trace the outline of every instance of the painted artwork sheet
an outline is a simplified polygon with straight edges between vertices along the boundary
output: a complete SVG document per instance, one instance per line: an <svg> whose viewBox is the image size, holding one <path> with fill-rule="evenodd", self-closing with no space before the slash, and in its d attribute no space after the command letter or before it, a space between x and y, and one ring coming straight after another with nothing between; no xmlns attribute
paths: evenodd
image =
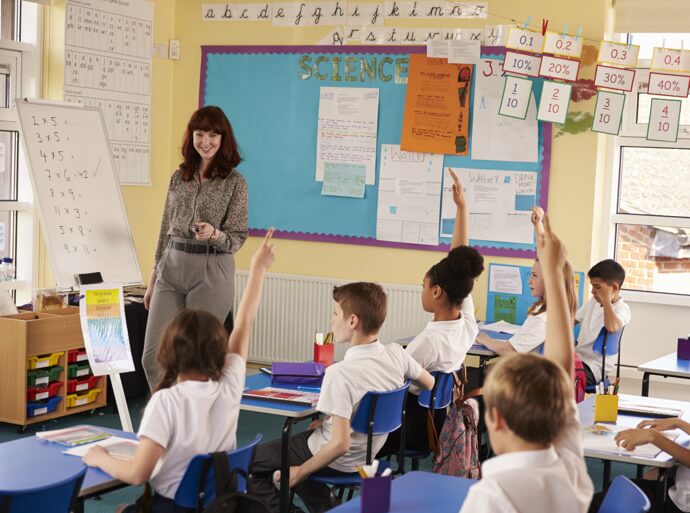
<svg viewBox="0 0 690 513"><path fill-rule="evenodd" d="M135 371L132 357L125 318L124 302L122 287L116 287L100 284L81 286L80 313L82 332L90 366L94 375L102 375Z"/></svg>

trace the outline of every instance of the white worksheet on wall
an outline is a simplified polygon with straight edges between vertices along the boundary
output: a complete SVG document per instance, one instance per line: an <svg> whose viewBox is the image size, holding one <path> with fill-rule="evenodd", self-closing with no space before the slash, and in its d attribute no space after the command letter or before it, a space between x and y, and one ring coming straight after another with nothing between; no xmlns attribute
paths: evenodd
<svg viewBox="0 0 690 513"><path fill-rule="evenodd" d="M454 168L454 172L458 175L463 185L467 199L469 216L469 238L475 240L532 244L534 240L533 227L530 221L531 210L536 204L537 172ZM449 168L445 168L442 198L442 210L441 237L452 237L456 208L453 201L452 182L449 172Z"/></svg>
<svg viewBox="0 0 690 513"><path fill-rule="evenodd" d="M438 245L441 180L443 155L402 151L399 145L382 144L381 151L377 219L377 240L430 245Z"/></svg>
<svg viewBox="0 0 690 513"><path fill-rule="evenodd" d="M139 0L121 0L117 3L100 0L68 0L66 4L65 23L64 101L102 109L116 170L120 184L150 185L150 152L151 96L153 34L153 3Z"/></svg>

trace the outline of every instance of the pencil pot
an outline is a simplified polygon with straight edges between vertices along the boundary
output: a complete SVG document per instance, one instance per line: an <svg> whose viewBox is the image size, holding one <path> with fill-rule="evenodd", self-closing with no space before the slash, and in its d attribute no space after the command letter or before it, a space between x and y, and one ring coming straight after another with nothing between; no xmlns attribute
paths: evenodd
<svg viewBox="0 0 690 513"><path fill-rule="evenodd" d="M360 492L361 498L361 513L386 513L390 511L390 503L392 475L386 476L379 476L361 479L361 488Z"/></svg>
<svg viewBox="0 0 690 513"><path fill-rule="evenodd" d="M328 366L334 363L334 344L321 344L321 345L314 343L314 361L323 364L324 366Z"/></svg>
<svg viewBox="0 0 690 513"><path fill-rule="evenodd" d="M690 360L690 339L678 338L677 353L677 358L684 360Z"/></svg>
<svg viewBox="0 0 690 513"><path fill-rule="evenodd" d="M619 396L610 394L607 395L603 394L598 394L595 396L594 415L594 422L617 422L618 406L618 400Z"/></svg>

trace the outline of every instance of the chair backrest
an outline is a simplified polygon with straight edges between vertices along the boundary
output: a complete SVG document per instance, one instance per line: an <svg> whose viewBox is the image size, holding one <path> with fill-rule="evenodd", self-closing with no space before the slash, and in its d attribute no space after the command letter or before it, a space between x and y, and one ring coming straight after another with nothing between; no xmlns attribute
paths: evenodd
<svg viewBox="0 0 690 513"><path fill-rule="evenodd" d="M88 467L83 466L77 473L49 486L19 493L8 491L0 491L0 513L21 513L30 512L53 513L68 513L73 510L86 472Z"/></svg>
<svg viewBox="0 0 690 513"><path fill-rule="evenodd" d="M596 353L602 355L602 374L601 381L606 382L606 357L617 353L617 369L616 376L619 377L620 373L620 361L621 353L620 349L622 337L625 326L623 326L619 331L611 333L608 332L605 327L601 329L593 345L592 350Z"/></svg>
<svg viewBox="0 0 690 513"><path fill-rule="evenodd" d="M410 383L406 382L401 388L385 392L368 392L361 400L351 422L351 428L356 432L367 434L367 455L366 460L367 464L371 464L372 440L373 435L387 434L396 430L402 426L405 402Z"/></svg>
<svg viewBox="0 0 690 513"><path fill-rule="evenodd" d="M196 508L202 499L204 506L216 497L215 487L215 473L212 465L204 477L204 469L206 462L213 460L209 454L203 454L193 457L189 464L175 494L175 503L179 506L187 508ZM256 438L247 445L228 452L228 463L231 472L236 469L242 470L247 475L252 464L256 445L262 440L262 434L257 434ZM237 476L237 491L247 492L247 483L245 477Z"/></svg>
<svg viewBox="0 0 690 513"><path fill-rule="evenodd" d="M645 494L631 480L624 476L618 476L613 481L597 513L646 513L650 511L651 505L649 500Z"/></svg>
<svg viewBox="0 0 690 513"><path fill-rule="evenodd" d="M439 410L448 407L453 398L453 389L454 381L452 373L444 373L440 371L436 371L432 373L435 380L434 386L431 391L425 390L421 390L418 399L418 403L422 406L430 409Z"/></svg>

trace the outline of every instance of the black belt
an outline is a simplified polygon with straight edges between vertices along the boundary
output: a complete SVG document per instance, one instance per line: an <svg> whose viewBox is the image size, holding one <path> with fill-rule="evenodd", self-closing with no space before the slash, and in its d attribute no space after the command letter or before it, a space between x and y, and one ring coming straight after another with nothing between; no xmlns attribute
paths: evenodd
<svg viewBox="0 0 690 513"><path fill-rule="evenodd" d="M207 254L205 253L213 254L220 253L215 246L207 245L192 244L178 241L172 241L172 249L194 254Z"/></svg>

